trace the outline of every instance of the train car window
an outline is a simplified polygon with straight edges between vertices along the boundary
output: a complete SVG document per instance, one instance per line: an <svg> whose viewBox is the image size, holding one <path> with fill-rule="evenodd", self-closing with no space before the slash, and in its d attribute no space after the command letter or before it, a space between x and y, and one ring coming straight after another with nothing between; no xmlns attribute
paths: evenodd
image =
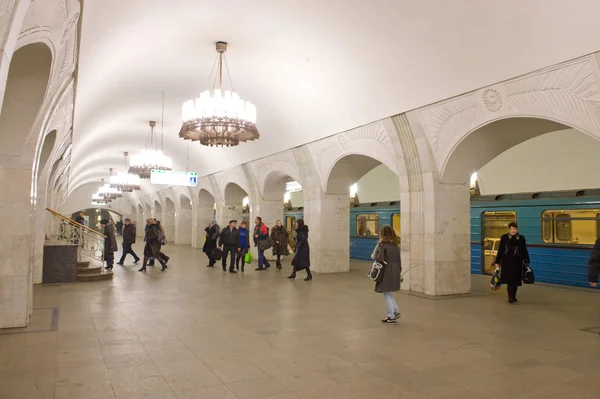
<svg viewBox="0 0 600 399"><path fill-rule="evenodd" d="M358 236L377 236L379 229L379 215L375 214L359 214L356 218L356 231Z"/></svg>
<svg viewBox="0 0 600 399"><path fill-rule="evenodd" d="M401 218L400 214L393 214L392 217L392 226L396 233L399 238L401 234Z"/></svg>
<svg viewBox="0 0 600 399"><path fill-rule="evenodd" d="M577 209L573 210L568 210L544 211L542 215L542 227L543 241L547 243L554 243L576 245L593 245L598 237L600 229L600 210L596 209Z"/></svg>
<svg viewBox="0 0 600 399"><path fill-rule="evenodd" d="M499 242L502 235L508 233L508 223L516 221L516 211L490 211L482 213L482 232L483 244L482 271L485 273L492 273L495 269L495 260L497 253Z"/></svg>

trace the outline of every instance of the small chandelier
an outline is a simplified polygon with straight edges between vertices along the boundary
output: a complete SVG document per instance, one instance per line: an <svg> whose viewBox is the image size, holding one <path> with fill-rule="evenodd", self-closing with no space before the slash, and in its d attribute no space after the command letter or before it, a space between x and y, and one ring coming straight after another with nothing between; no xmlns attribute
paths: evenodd
<svg viewBox="0 0 600 399"><path fill-rule="evenodd" d="M216 47L218 63L219 88L215 88L202 92L199 98L186 101L182 108L182 117L183 121L179 136L186 140L197 141L206 146L220 146L224 147L237 146L240 142L253 141L260 137L256 125L256 108L252 103L245 101L234 91L222 90L223 70L223 56L227 49L227 42L217 42Z"/></svg>
<svg viewBox="0 0 600 399"><path fill-rule="evenodd" d="M150 149L141 150L140 153L132 156L128 173L136 175L141 179L150 179L152 169L163 170L172 170L172 159L169 157L163 154L162 150L156 150L152 148L154 143L154 129L156 125L156 121L150 121L149 125L151 128L150 145Z"/></svg>
<svg viewBox="0 0 600 399"><path fill-rule="evenodd" d="M106 184L99 188L98 194L99 196L111 201L122 197L122 192L121 192L115 188L111 188L109 184Z"/></svg>
<svg viewBox="0 0 600 399"><path fill-rule="evenodd" d="M109 183L111 188L114 188L122 192L130 192L141 189L140 184L140 179L138 175L128 173L124 172L119 172L116 176L112 176L112 169L110 169L111 173ZM125 152L124 155L127 160L128 152Z"/></svg>

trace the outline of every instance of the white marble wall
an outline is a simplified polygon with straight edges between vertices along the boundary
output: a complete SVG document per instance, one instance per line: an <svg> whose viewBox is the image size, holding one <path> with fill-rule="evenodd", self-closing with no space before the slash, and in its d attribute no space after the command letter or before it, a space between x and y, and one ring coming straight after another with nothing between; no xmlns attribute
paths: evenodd
<svg viewBox="0 0 600 399"><path fill-rule="evenodd" d="M192 209L182 209L176 214L175 221L175 243L182 245L190 245L192 242L192 226L193 218Z"/></svg>
<svg viewBox="0 0 600 399"><path fill-rule="evenodd" d="M206 207L198 206L195 213L196 223L196 239L193 245L196 248L202 248L204 244L205 240L205 232L204 230L207 226L209 221L214 218L214 207Z"/></svg>

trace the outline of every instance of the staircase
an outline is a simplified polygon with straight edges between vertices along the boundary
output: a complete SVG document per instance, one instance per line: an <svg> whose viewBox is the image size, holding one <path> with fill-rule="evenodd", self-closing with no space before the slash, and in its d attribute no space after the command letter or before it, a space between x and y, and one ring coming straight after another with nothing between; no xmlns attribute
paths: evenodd
<svg viewBox="0 0 600 399"><path fill-rule="evenodd" d="M113 279L113 271L105 271L102 266L92 266L89 261L77 261L77 282L89 282L111 280Z"/></svg>
<svg viewBox="0 0 600 399"><path fill-rule="evenodd" d="M103 270L104 261L103 257L104 249L104 235L88 227L78 223L70 218L50 209L46 209L52 217L56 228L52 237L52 241L62 242L77 245L76 282L88 282L112 280L114 272Z"/></svg>

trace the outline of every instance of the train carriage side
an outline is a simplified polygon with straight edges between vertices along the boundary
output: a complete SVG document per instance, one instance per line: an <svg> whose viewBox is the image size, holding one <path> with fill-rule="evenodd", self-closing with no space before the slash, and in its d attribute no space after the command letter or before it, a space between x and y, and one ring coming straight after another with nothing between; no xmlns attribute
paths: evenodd
<svg viewBox="0 0 600 399"><path fill-rule="evenodd" d="M371 260L371 255L377 242L379 229L385 225L391 225L399 236L400 232L400 205L399 201L380 203L362 204L350 208L350 219L349 223L350 237L350 258L356 260L362 260L367 261Z"/></svg>
<svg viewBox="0 0 600 399"><path fill-rule="evenodd" d="M591 191L589 196L582 191L569 193L565 192L530 194L518 194L494 197L473 198L471 202L471 271L476 274L490 273L494 270L493 261L496 255L500 236L507 232L507 226L510 221L516 221L519 225L519 232L526 237L532 266L536 274L536 280L542 282L583 287L587 286L587 262L592 245L600 235L600 193L596 190Z"/></svg>

